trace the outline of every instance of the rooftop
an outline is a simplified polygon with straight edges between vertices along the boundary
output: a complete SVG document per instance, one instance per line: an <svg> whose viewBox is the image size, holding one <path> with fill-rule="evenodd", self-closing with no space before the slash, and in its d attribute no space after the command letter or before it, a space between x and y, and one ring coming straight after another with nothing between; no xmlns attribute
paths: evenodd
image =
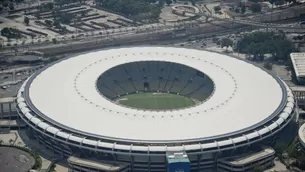
<svg viewBox="0 0 305 172"><path fill-rule="evenodd" d="M22 61L29 62L41 60L41 56L33 55L20 55L22 56L17 56L13 59L16 61Z"/></svg>
<svg viewBox="0 0 305 172"><path fill-rule="evenodd" d="M168 163L174 163L181 162L185 162L189 163L190 162L186 153L185 152L177 153L171 152L167 152L167 159Z"/></svg>
<svg viewBox="0 0 305 172"><path fill-rule="evenodd" d="M74 156L70 156L68 159L68 162L75 165L80 165L80 166L92 168L97 169L104 171L112 172L113 171L119 171L121 169L126 167L127 166L123 164L113 163L108 163L100 161L97 161L85 159L79 158Z"/></svg>
<svg viewBox="0 0 305 172"><path fill-rule="evenodd" d="M229 164L234 165L244 165L255 161L263 158L267 156L273 155L275 152L272 148L268 148L269 147L265 148L262 148L264 149L260 151L255 153L251 152L243 155L232 158L227 158L229 159L221 160Z"/></svg>
<svg viewBox="0 0 305 172"><path fill-rule="evenodd" d="M305 53L291 53L290 56L293 66L294 69L297 77L305 77Z"/></svg>
<svg viewBox="0 0 305 172"><path fill-rule="evenodd" d="M14 102L15 98L13 97L7 97L5 98L0 98L0 103L9 103Z"/></svg>

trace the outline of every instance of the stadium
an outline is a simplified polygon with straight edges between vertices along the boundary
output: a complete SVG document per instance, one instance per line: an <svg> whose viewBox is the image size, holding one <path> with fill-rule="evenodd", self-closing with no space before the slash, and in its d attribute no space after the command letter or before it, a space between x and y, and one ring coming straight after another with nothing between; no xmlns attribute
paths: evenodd
<svg viewBox="0 0 305 172"><path fill-rule="evenodd" d="M223 54L193 49L168 47L140 46L138 47L125 47L101 50L63 59L45 67L26 80L18 92L17 99L17 109L20 117L27 123L29 131L43 144L48 148L67 157L93 158L112 165L117 164L119 171L185 171L211 171L221 171L220 160L258 150L261 145L273 146L279 132L284 129L294 116L295 112L295 103L293 95L289 88L281 79L265 70L249 62ZM185 165L176 167L169 164L178 162Z"/></svg>

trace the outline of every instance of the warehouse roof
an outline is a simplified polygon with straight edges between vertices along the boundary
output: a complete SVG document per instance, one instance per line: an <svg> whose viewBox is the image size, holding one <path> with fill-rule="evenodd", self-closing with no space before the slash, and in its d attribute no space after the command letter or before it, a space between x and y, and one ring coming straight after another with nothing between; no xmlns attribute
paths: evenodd
<svg viewBox="0 0 305 172"><path fill-rule="evenodd" d="M290 56L293 66L294 69L297 77L305 77L305 53L291 53Z"/></svg>

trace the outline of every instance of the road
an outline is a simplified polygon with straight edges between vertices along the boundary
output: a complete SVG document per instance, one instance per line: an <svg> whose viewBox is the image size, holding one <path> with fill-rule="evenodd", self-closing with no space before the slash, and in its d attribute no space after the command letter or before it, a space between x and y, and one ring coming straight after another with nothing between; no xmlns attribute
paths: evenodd
<svg viewBox="0 0 305 172"><path fill-rule="evenodd" d="M201 27L199 23L205 23L204 18L199 19L199 20L191 22L181 24L177 24L176 26L172 25L162 24L154 24L137 27L129 27L118 29L107 30L90 32L91 33L75 35L77 34L72 34L61 36L56 37L57 42L78 41L85 41L94 39L98 38L99 39L108 40L112 38L128 36L133 35L135 36L143 34L163 33L172 32L178 28L184 28ZM305 27L300 26L298 27L282 24L262 23L254 21L243 20L237 19L219 18L218 16L214 16L210 15L209 17L213 18L216 20L238 24L247 25L266 28L275 28L283 30L293 30L297 32L305 32ZM22 42L18 41L8 43L12 45L17 44L17 46L23 46L35 44L49 44L47 45L53 44L49 38L43 38L39 39L28 39ZM3 44L8 44L7 42Z"/></svg>
<svg viewBox="0 0 305 172"><path fill-rule="evenodd" d="M15 68L7 69L0 72L0 98L7 97L11 97L15 96L23 81L28 78L31 74L37 70L40 66L22 66L24 67L19 67ZM5 86L7 87L2 87Z"/></svg>
<svg viewBox="0 0 305 172"><path fill-rule="evenodd" d="M88 38L96 36L101 36L107 37L119 35L134 34L143 32L162 31L172 30L178 27L184 27L187 25L193 25L197 23L197 21L185 21L187 22L177 24L167 23L157 23L144 25L136 27L132 27L118 28L103 30L97 30L85 33L81 33L77 34L77 33L62 35L57 35L53 37L37 38L21 40L17 40L5 41L3 43L4 46L11 45L11 46L16 44L19 45L24 45L36 43L47 42L45 41L51 42L54 37L58 42L68 40L73 40L76 38L80 37L84 37ZM10 20L0 16L0 20L6 22L13 22ZM20 24L16 27L23 27L25 26Z"/></svg>
<svg viewBox="0 0 305 172"><path fill-rule="evenodd" d="M197 20L181 22L177 23L157 23L144 25L136 27L131 27L119 28L104 30L98 30L86 33L81 34L77 34L57 35L53 37L39 38L30 39L22 40L13 40L9 42L3 42L4 45L9 45L7 44L21 46L36 44L52 44L52 39L56 38L57 42L76 41L82 40L95 39L95 37L99 37L99 39L103 39L107 40L110 37L114 37L128 35L137 35L143 33L163 33L173 31L179 28L200 27L198 23L205 23L207 17L215 20L245 25L250 25L258 27L269 28L277 28L282 30L289 29L293 29L299 32L305 32L305 27L301 26L293 26L285 24L264 23L254 20L247 19L247 20L228 18L222 17L214 13L210 13L210 10L204 10L207 12L203 12L203 8L209 9L205 6L199 8L201 11L201 17ZM11 20L1 17L0 16L0 20L9 22Z"/></svg>

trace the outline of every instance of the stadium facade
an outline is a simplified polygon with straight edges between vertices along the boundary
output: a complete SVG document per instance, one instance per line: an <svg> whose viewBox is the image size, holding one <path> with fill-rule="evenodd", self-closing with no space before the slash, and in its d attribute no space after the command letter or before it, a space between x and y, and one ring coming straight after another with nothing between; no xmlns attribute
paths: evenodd
<svg viewBox="0 0 305 172"><path fill-rule="evenodd" d="M298 131L298 136L299 142L301 146L302 150L304 150L305 152L305 124L301 125L301 126Z"/></svg>
<svg viewBox="0 0 305 172"><path fill-rule="evenodd" d="M44 68L27 79L18 92L16 101L19 115L27 123L28 128L35 137L48 148L64 156L79 155L83 158L94 157L104 162L128 164L127 171L165 171L176 166L168 162L179 162L170 158L181 155L184 168L188 168L192 171L212 171L219 168L218 164L219 160L242 154L251 150L257 150L262 145L273 145L279 131L283 130L295 115L295 103L293 95L288 86L279 78L271 74L267 71L248 62L222 54L191 49L164 47L127 47L93 52L62 60ZM167 92L189 96L208 95L194 106L175 110L145 110L125 107L116 103L115 98L122 94L116 91L120 87L125 95L131 93L133 88L133 94L149 91L147 85L153 88L153 92ZM108 75L117 79L108 81L101 77L110 70L123 64L137 65L133 67L125 67ZM186 87L197 88L187 94L182 91ZM161 90L154 82L165 83ZM103 84L107 85L108 92L103 90ZM160 64L145 63L152 61ZM167 88L166 83L172 83ZM166 65L160 69L159 65ZM195 78L208 78L200 80Z"/></svg>

